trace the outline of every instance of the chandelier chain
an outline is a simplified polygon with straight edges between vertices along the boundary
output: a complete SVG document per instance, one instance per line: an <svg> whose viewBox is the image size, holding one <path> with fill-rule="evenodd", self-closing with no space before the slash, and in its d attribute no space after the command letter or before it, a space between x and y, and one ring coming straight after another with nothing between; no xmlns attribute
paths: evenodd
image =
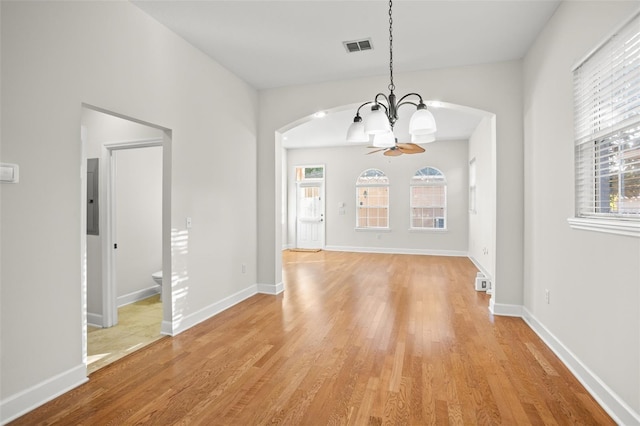
<svg viewBox="0 0 640 426"><path fill-rule="evenodd" d="M378 150L371 152L385 151L384 155L396 156L405 153L409 154L423 152L424 149L412 142L399 144L394 131L394 126L399 118L398 111L400 107L411 105L416 108L409 123L409 132L412 138L416 137L415 141L426 143L436 140L434 135L436 128L434 117L427 109L421 95L415 92L409 93L397 99L394 92L395 88L393 72L393 17L392 12L393 0L388 0L389 44L389 83L388 88L391 93L387 95L381 92L376 94L372 101L366 102L359 106L353 121L347 133L347 140L351 142L368 142L373 136L373 144ZM371 106L371 114L364 123L359 111L367 105Z"/></svg>
<svg viewBox="0 0 640 426"><path fill-rule="evenodd" d="M394 91L395 87L393 79L393 30L392 32L393 27L392 6L392 0L389 0L389 48L390 60L389 64L390 72L390 83L388 89L392 92Z"/></svg>

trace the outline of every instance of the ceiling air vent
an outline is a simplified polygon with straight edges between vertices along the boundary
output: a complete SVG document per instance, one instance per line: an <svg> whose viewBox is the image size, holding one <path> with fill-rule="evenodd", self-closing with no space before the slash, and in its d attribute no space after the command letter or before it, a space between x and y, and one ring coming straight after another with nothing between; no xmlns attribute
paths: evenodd
<svg viewBox="0 0 640 426"><path fill-rule="evenodd" d="M348 53L352 53L362 51L371 50L372 46L371 39L370 38L366 39L353 41L347 41L343 42L343 44Z"/></svg>

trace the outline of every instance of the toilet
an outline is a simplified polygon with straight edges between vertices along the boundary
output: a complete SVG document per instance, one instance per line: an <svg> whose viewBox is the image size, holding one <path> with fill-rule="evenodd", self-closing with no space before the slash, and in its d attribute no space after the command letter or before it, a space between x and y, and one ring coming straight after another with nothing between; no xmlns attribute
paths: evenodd
<svg viewBox="0 0 640 426"><path fill-rule="evenodd" d="M152 278L156 284L160 287L159 290L160 295L162 295L162 270L161 270L152 274Z"/></svg>

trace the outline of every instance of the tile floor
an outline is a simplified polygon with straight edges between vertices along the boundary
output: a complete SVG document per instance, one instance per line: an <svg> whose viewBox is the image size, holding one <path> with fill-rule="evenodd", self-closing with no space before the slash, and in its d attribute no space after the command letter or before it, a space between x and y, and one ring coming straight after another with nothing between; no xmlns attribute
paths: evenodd
<svg viewBox="0 0 640 426"><path fill-rule="evenodd" d="M163 337L160 332L162 317L162 303L158 294L146 299L118 308L118 325L108 328L100 328L89 326L87 335L88 363L87 373L90 374L124 356L143 347L148 344Z"/></svg>

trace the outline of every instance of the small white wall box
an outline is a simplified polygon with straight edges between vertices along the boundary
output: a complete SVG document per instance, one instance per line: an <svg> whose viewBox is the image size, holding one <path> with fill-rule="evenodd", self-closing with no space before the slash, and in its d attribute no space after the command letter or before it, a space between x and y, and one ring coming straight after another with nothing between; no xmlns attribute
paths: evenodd
<svg viewBox="0 0 640 426"><path fill-rule="evenodd" d="M487 291L490 287L490 282L488 278L483 274L480 272L478 272L475 281L475 290L478 291Z"/></svg>
<svg viewBox="0 0 640 426"><path fill-rule="evenodd" d="M4 163L0 163L0 182L5 183L18 183L19 179L19 166L16 164Z"/></svg>

